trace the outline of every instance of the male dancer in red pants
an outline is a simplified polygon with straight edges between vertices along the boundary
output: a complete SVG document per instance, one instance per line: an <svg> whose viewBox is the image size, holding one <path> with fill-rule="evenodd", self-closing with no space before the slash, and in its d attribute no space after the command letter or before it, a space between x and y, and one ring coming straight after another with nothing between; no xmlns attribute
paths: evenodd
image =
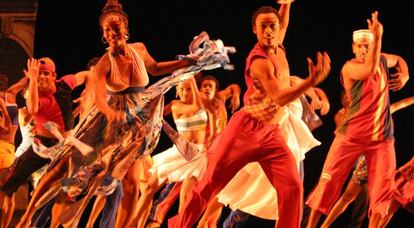
<svg viewBox="0 0 414 228"><path fill-rule="evenodd" d="M303 189L294 158L279 131L277 113L280 107L292 101L300 96L309 88L323 81L330 71L330 60L327 54L318 53L317 64L313 64L312 60L308 59L309 75L304 81L291 87L289 68L282 42L285 35L288 20L279 18L279 12L272 7L266 6L258 9L252 17L253 31L256 35L258 42L251 52L246 61L245 78L247 85L247 90L244 96L244 108L233 115L221 136L215 140L209 150L209 158L207 170L203 178L192 192L191 196L187 202L184 211L170 220L170 226L177 227L192 227L208 203L232 178L236 173L248 163L255 161L259 162L273 186L277 189L280 219L277 224L278 227L300 227L301 209ZM281 6L280 11L289 10L290 2ZM281 12L281 16L290 14Z"/></svg>
<svg viewBox="0 0 414 228"><path fill-rule="evenodd" d="M336 135L328 153L318 185L310 195L307 201L307 205L312 208L309 220L308 227L316 227L322 213L328 214L339 195L343 184L358 157L363 154L366 158L368 171L368 185L370 200L369 217L370 215L369 227L378 227L379 219L387 215L394 186L394 174L396 165L394 145L393 126L390 112L389 89L398 90L404 86L409 77L407 64L401 57L394 55L381 53L383 26L378 20L378 12L374 12L368 23L369 29L360 30L353 32L353 51L356 58L346 62L341 71L341 78L347 97L350 101L349 110L342 124L336 131ZM397 71L389 81L388 67L395 67Z"/></svg>

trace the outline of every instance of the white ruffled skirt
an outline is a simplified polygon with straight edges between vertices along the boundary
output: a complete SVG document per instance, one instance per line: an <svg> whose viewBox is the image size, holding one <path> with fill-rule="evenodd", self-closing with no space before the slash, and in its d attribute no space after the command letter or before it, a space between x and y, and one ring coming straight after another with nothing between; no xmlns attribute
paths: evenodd
<svg viewBox="0 0 414 228"><path fill-rule="evenodd" d="M170 182L179 182L184 180L190 177L195 177L199 180L201 179L206 169L207 165L207 159L203 144L193 144L197 149L199 153L195 156L189 161L184 158L175 145L165 151L153 156L153 165L150 170L151 174L157 172L159 184L165 181Z"/></svg>

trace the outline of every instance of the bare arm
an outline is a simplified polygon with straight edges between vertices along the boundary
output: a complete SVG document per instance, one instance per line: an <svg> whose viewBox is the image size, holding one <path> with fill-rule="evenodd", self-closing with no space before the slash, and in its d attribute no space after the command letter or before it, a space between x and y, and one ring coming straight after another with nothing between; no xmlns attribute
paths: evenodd
<svg viewBox="0 0 414 228"><path fill-rule="evenodd" d="M330 108L330 106L328 98L326 94L322 89L315 87L310 87L309 89L305 91L305 93L311 100L311 107L316 110L317 109L321 110L320 111L321 115L325 115L329 112ZM303 81L304 80L296 76L290 76L291 80L291 84L293 85L296 83Z"/></svg>
<svg viewBox="0 0 414 228"><path fill-rule="evenodd" d="M322 104L322 107L320 109L320 114L322 115L326 115L329 111L330 109L330 105L329 100L326 94L322 89L315 87L314 86L314 90L319 98Z"/></svg>
<svg viewBox="0 0 414 228"><path fill-rule="evenodd" d="M397 91L403 88L409 79L409 71L408 66L405 60L401 57L397 55L389 54L384 54L383 52L383 54L387 60L388 67L396 69L396 73L391 75L392 79L389 80L389 88L393 91Z"/></svg>
<svg viewBox="0 0 414 228"><path fill-rule="evenodd" d="M32 116L28 114L27 109L28 108L24 107L18 110L18 117L19 125L24 126L25 126L30 123L31 119L32 121Z"/></svg>
<svg viewBox="0 0 414 228"><path fill-rule="evenodd" d="M414 104L414 96L410 96L412 97L405 98L396 102L392 104L391 103L390 110L391 114L392 114L397 111L401 109L405 108L413 104Z"/></svg>
<svg viewBox="0 0 414 228"><path fill-rule="evenodd" d="M236 94L240 95L240 91L241 91L240 87L236 84L232 84L228 86L223 90L219 91L219 95L223 100L224 101L228 99L229 99Z"/></svg>
<svg viewBox="0 0 414 228"><path fill-rule="evenodd" d="M312 99L312 101L315 100L319 100L319 98L316 93L314 89L314 87L311 87L305 91L305 93L308 97ZM303 79L297 76L292 76L291 74L290 79L290 84L293 85L294 85L303 81Z"/></svg>
<svg viewBox="0 0 414 228"><path fill-rule="evenodd" d="M278 81L274 76L274 69L272 63L268 60L263 58L259 58L254 60L251 66L250 72L253 78L258 78L267 94L278 104L282 106L295 99L302 95L308 88L312 86L312 82L308 79L294 85L285 89L280 88Z"/></svg>
<svg viewBox="0 0 414 228"><path fill-rule="evenodd" d="M144 44L140 43L135 45L143 54L144 58L143 58L147 71L152 75L156 76L165 74L170 73L180 68L185 67L191 65L189 64L191 63L186 60L178 60L159 62L155 61L149 53L146 48Z"/></svg>
<svg viewBox="0 0 414 228"><path fill-rule="evenodd" d="M163 116L167 116L167 115L171 114L172 110L172 103L174 102L172 102L168 103L168 104L164 106L163 115Z"/></svg>
<svg viewBox="0 0 414 228"><path fill-rule="evenodd" d="M39 109L39 103L38 84L39 70L40 64L37 59L32 58L28 60L27 65L28 69L24 71L25 75L30 79L29 84L29 94L26 99L26 105L29 115L33 115L37 113Z"/></svg>
<svg viewBox="0 0 414 228"><path fill-rule="evenodd" d="M91 75L91 71L87 70L89 71L81 71L75 74L76 82L76 86L74 87L81 85L85 83L90 85L92 83L92 79L93 77Z"/></svg>
<svg viewBox="0 0 414 228"><path fill-rule="evenodd" d="M228 86L225 89L220 91L219 94L220 99L225 103L227 99L231 99L230 104L231 112L233 112L239 108L240 104L240 96L241 90L238 84L232 84Z"/></svg>
<svg viewBox="0 0 414 228"><path fill-rule="evenodd" d="M29 82L29 78L25 77L24 77L19 80L19 81L8 88L6 92L12 94L13 97L15 98L17 94L27 86ZM8 101L11 102L16 102L14 101Z"/></svg>
<svg viewBox="0 0 414 228"><path fill-rule="evenodd" d="M279 13L280 24L279 41L281 43L283 43L288 26L289 22L290 13L290 9L291 3L294 1L290 0L280 0L276 2L280 4L282 4L281 5L278 11Z"/></svg>
<svg viewBox="0 0 414 228"><path fill-rule="evenodd" d="M77 83L77 85L83 84L84 83L85 84L85 88L77 99L73 100L73 102L78 104L78 106L73 110L72 114L75 116L80 115L81 119L90 111L94 104L95 98L95 68L93 65L89 71L85 71L79 72L75 75Z"/></svg>
<svg viewBox="0 0 414 228"><path fill-rule="evenodd" d="M192 87L193 102L195 102L198 107L203 107L203 104L201 96L196 82L194 77L193 77L189 79L191 82L192 86L191 89Z"/></svg>
<svg viewBox="0 0 414 228"><path fill-rule="evenodd" d="M12 124L12 122L9 115L8 114L4 99L2 98L0 98L0 111L2 115L2 118L0 118L0 126L3 130L7 132L11 132Z"/></svg>
<svg viewBox="0 0 414 228"><path fill-rule="evenodd" d="M320 100L316 93L314 89L314 87L311 87L305 91L305 94L310 97L312 101L318 101Z"/></svg>
<svg viewBox="0 0 414 228"><path fill-rule="evenodd" d="M266 92L274 102L281 106L282 106L292 101L302 95L305 91L311 87L316 85L323 81L327 76L330 70L330 61L329 57L326 52L322 54L318 52L317 57L317 63L315 66L312 61L312 60L308 58L309 77L298 83L289 87L281 88L280 84L278 80L274 75L274 69L273 65L270 60L263 58L258 58L254 60L251 66L250 71L252 77L257 78L261 83Z"/></svg>

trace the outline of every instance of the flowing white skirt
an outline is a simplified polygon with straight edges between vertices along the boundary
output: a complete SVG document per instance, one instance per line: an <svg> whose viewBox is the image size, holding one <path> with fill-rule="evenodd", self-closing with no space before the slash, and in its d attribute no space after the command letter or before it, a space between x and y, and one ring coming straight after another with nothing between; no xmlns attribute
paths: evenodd
<svg viewBox="0 0 414 228"><path fill-rule="evenodd" d="M220 203L230 207L233 211L237 209L264 219L278 220L278 208L277 195L276 191L267 178L259 163L254 162L248 164L236 174L236 175L217 196ZM320 142L314 138L311 132L301 118L302 114L302 107L301 102L297 99L278 110L277 117L279 121L279 128L288 146L292 152L297 163L298 169L300 163L305 157L305 153L314 147L320 145Z"/></svg>
<svg viewBox="0 0 414 228"><path fill-rule="evenodd" d="M157 172L159 184L165 181L170 182L179 182L184 180L190 177L195 177L199 180L205 172L207 165L207 159L203 144L193 144L197 149L199 153L190 160L191 161L186 160L178 150L175 145L165 151L153 156L153 165L150 170L151 174Z"/></svg>

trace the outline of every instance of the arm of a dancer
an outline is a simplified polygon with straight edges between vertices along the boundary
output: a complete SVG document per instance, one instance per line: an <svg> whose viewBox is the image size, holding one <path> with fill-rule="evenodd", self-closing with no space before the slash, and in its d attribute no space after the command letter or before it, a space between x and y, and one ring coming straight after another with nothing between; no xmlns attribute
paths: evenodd
<svg viewBox="0 0 414 228"><path fill-rule="evenodd" d="M251 76L259 80L263 86L263 87L266 92L274 102L281 106L282 106L292 101L302 95L305 91L311 87L316 85L323 81L327 76L330 70L330 61L329 57L327 53L323 53L318 52L317 57L317 62L315 66L310 58L306 59L308 60L309 76L302 81L292 86L285 88L281 88L279 81L279 79L274 77L275 70L272 63L269 59L261 58L256 58L252 63L250 70Z"/></svg>
<svg viewBox="0 0 414 228"><path fill-rule="evenodd" d="M25 107L23 107L18 110L18 117L19 125L21 126L25 126L29 124L32 119L32 115L29 115L27 111L27 108Z"/></svg>
<svg viewBox="0 0 414 228"><path fill-rule="evenodd" d="M321 116L322 115L326 115L329 111L330 109L330 105L329 100L325 92L321 89L317 87L314 87L314 90L317 95L319 98L322 104L320 111Z"/></svg>
<svg viewBox="0 0 414 228"><path fill-rule="evenodd" d="M317 110L322 109L324 104L323 103L322 99L318 95L316 92L316 87L311 87L305 91L305 95L309 97L311 100L311 107L315 110ZM297 76L292 76L291 74L290 78L291 84L292 86L298 83L303 81L303 79L302 79Z"/></svg>
<svg viewBox="0 0 414 228"><path fill-rule="evenodd" d="M28 88L29 94L26 99L26 105L29 115L33 115L37 113L39 109L39 102L38 85L39 69L40 65L39 61L33 58L29 58L27 62L27 70L28 71L24 70L25 75L29 78L29 84Z"/></svg>
<svg viewBox="0 0 414 228"><path fill-rule="evenodd" d="M407 107L413 104L414 104L414 96L410 96L412 97L405 98L396 102L392 104L391 103L390 110L391 114L399 110Z"/></svg>
<svg viewBox="0 0 414 228"><path fill-rule="evenodd" d="M305 92L305 93L310 99L314 100L318 100L319 98L316 93L314 89L314 87L309 87ZM290 78L290 84L291 86L295 86L295 85L304 81L305 80L297 76L291 75Z"/></svg>
<svg viewBox="0 0 414 228"><path fill-rule="evenodd" d="M231 111L232 113L239 108L240 104L240 95L241 91L240 86L234 83L228 86L223 90L219 91L219 97L225 104L226 100L231 99L230 101L230 105Z"/></svg>
<svg viewBox="0 0 414 228"><path fill-rule="evenodd" d="M90 84L92 83L91 79L89 78L93 78L93 76L89 74L93 73L89 70L87 71L81 71L75 74L75 78L76 82L75 83L75 87L80 85L85 84L91 86Z"/></svg>
<svg viewBox="0 0 414 228"><path fill-rule="evenodd" d="M7 132L11 132L12 124L12 122L8 114L4 99L2 98L0 98L0 111L2 118L0 118L0 127L3 131Z"/></svg>
<svg viewBox="0 0 414 228"><path fill-rule="evenodd" d="M180 68L185 67L191 65L190 61L184 60L178 60L168 61L158 62L150 55L145 46L143 43L135 43L134 46L139 53L141 53L141 56L145 56L143 58L145 66L148 72L152 75L156 76L165 74L170 73Z"/></svg>
<svg viewBox="0 0 414 228"><path fill-rule="evenodd" d="M94 103L95 97L94 99L95 91L95 83L94 81L95 77L95 73L96 71L94 66L93 65L89 71L82 71L75 74L77 84L85 84L85 88L77 99L73 100L73 102L78 104L78 106L73 110L72 114L75 116L79 115L83 116L83 113L87 113L92 107Z"/></svg>
<svg viewBox="0 0 414 228"><path fill-rule="evenodd" d="M391 74L391 78L393 78L389 80L389 86L390 90L395 91L397 91L403 88L409 79L409 73L408 66L405 60L401 57L397 55L383 53L383 54L387 60L387 64L389 68L395 68L397 73Z"/></svg>
<svg viewBox="0 0 414 228"><path fill-rule="evenodd" d="M22 78L17 82L9 87L6 92L12 96L8 95L7 98L7 102L11 103L15 103L15 99L17 94L18 93L26 87L28 87L27 86L29 82L29 78L27 78L26 76ZM9 99L13 99L14 100L9 100Z"/></svg>
<svg viewBox="0 0 414 228"><path fill-rule="evenodd" d="M189 79L191 83L191 90L193 98L193 103L199 108L203 107L203 104L201 96L196 82L194 77L192 77Z"/></svg>
<svg viewBox="0 0 414 228"><path fill-rule="evenodd" d="M282 44L284 40L286 32L288 27L290 14L290 9L291 3L294 1L290 0L278 0L277 3L281 5L278 11L279 13L280 23L279 42Z"/></svg>
<svg viewBox="0 0 414 228"><path fill-rule="evenodd" d="M316 93L314 87L311 87L307 90L306 90L305 94L311 98L311 106L314 110L318 110L322 108L322 102L319 97Z"/></svg>
<svg viewBox="0 0 414 228"><path fill-rule="evenodd" d="M172 112L172 106L173 102L172 102L168 103L168 104L164 106L163 115L164 116L170 115Z"/></svg>

